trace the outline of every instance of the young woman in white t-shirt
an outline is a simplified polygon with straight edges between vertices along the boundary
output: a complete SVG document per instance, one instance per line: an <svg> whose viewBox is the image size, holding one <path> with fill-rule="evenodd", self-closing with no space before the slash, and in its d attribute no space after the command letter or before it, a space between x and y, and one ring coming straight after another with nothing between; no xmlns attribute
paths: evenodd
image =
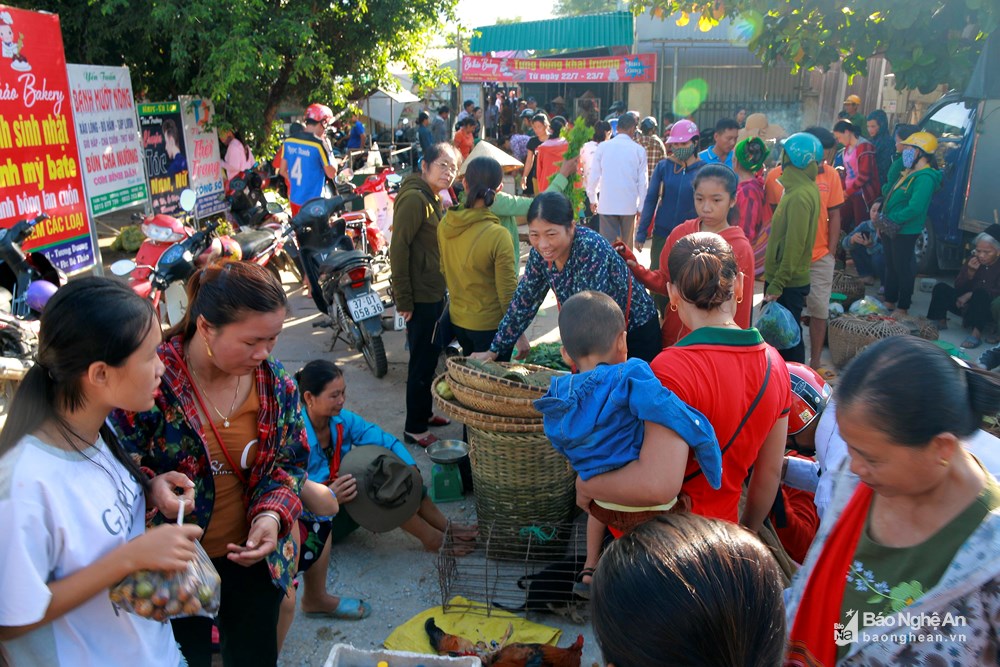
<svg viewBox="0 0 1000 667"><path fill-rule="evenodd" d="M42 314L36 365L28 371L14 398L0 438L0 618L0 662L14 667L71 665L76 666L151 665L174 667L185 664L168 625L114 609L107 591L127 575L142 569L181 571L195 555L195 541L203 531L196 525L164 525L144 532L147 509L175 519L184 498L187 509L193 507L193 484L181 473L168 473L149 479L123 451L104 422L112 408L142 411L151 408L164 368L155 352L162 335L150 303L116 280L84 277L58 290Z"/></svg>

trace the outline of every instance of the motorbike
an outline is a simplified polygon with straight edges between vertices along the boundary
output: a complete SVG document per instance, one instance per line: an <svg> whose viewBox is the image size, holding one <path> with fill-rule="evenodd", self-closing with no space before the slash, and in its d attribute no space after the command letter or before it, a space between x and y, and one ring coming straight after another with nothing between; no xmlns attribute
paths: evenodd
<svg viewBox="0 0 1000 667"><path fill-rule="evenodd" d="M337 193L349 200L357 201L361 197L362 209L343 213L346 224L347 232L357 248L372 256L375 273L380 274L389 268L388 253L389 241L382 230L388 232L391 227L391 207L401 178L390 168L370 176L360 185L356 187L352 185L353 171L349 168L344 168L337 175Z"/></svg>
<svg viewBox="0 0 1000 667"><path fill-rule="evenodd" d="M382 335L382 315L385 305L373 286L372 256L357 248L347 232L347 222L343 214L346 203L342 196L329 199L317 198L306 202L291 222L293 233L297 237L306 274L310 282L311 291L318 308L330 317L330 326L336 327L334 341L341 340L361 352L375 377L380 378L386 375L388 366Z"/></svg>
<svg viewBox="0 0 1000 667"><path fill-rule="evenodd" d="M56 290L67 282L67 275L52 263L46 255L40 252L24 252L22 245L33 233L36 226L49 218L44 212L32 218L19 221L5 231L0 239L0 309L20 319L36 319L48 299Z"/></svg>
<svg viewBox="0 0 1000 667"><path fill-rule="evenodd" d="M275 202L269 202L263 191L263 177L252 168L237 174L227 185L226 195L232 214L241 230L232 237L241 245L244 259L254 261L271 269L281 281L278 269L284 269L293 275L299 283L303 276L295 238L289 234L289 219L282 206Z"/></svg>

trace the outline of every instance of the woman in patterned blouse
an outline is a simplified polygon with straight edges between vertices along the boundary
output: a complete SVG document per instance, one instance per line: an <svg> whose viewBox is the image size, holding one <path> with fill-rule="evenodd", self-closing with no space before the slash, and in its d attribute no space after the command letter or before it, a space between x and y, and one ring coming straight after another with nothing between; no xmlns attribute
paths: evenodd
<svg viewBox="0 0 1000 667"><path fill-rule="evenodd" d="M529 239L532 247L525 271L489 351L475 356L494 360L500 353L510 352L518 338L529 327L550 288L554 291L559 305L578 292L589 290L600 291L614 298L626 316L629 356L651 361L661 350L658 318L652 299L631 273L623 260L603 237L587 228L576 225L572 204L561 192L546 192L537 196L528 211Z"/></svg>

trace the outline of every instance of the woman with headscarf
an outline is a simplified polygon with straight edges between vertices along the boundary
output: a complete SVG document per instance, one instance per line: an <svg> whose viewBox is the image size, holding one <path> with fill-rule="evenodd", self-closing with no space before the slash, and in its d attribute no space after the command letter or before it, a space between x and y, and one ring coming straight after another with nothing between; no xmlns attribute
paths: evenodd
<svg viewBox="0 0 1000 667"><path fill-rule="evenodd" d="M896 150L895 140L889 130L887 114L880 108L867 115L867 129L870 140L875 148L877 169L880 183L884 184L888 182L889 170L895 156Z"/></svg>
<svg viewBox="0 0 1000 667"><path fill-rule="evenodd" d="M734 170L739 180L736 193L736 208L738 212L738 224L753 248L754 258L755 278L763 274L767 243L769 234L772 209L765 204L765 191L762 177L762 170L769 151L764 141L757 137L743 139L734 149Z"/></svg>

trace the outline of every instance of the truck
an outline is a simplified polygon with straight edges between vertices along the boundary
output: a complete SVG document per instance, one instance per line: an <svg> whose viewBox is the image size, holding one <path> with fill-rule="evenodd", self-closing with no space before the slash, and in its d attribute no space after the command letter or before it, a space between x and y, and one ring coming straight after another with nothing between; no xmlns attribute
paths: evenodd
<svg viewBox="0 0 1000 667"><path fill-rule="evenodd" d="M967 257L973 238L991 224L1000 223L1000 188L997 184L1000 173L1000 76L994 71L996 62L1000 62L1000 41L993 35L984 48L969 86L964 92L950 91L932 105L919 123L920 129L934 134L939 140L936 156L944 177L940 188L932 198L923 233L917 240L915 251L918 273L931 274L938 270L953 270L959 268ZM994 59L990 71L985 66L990 58Z"/></svg>

